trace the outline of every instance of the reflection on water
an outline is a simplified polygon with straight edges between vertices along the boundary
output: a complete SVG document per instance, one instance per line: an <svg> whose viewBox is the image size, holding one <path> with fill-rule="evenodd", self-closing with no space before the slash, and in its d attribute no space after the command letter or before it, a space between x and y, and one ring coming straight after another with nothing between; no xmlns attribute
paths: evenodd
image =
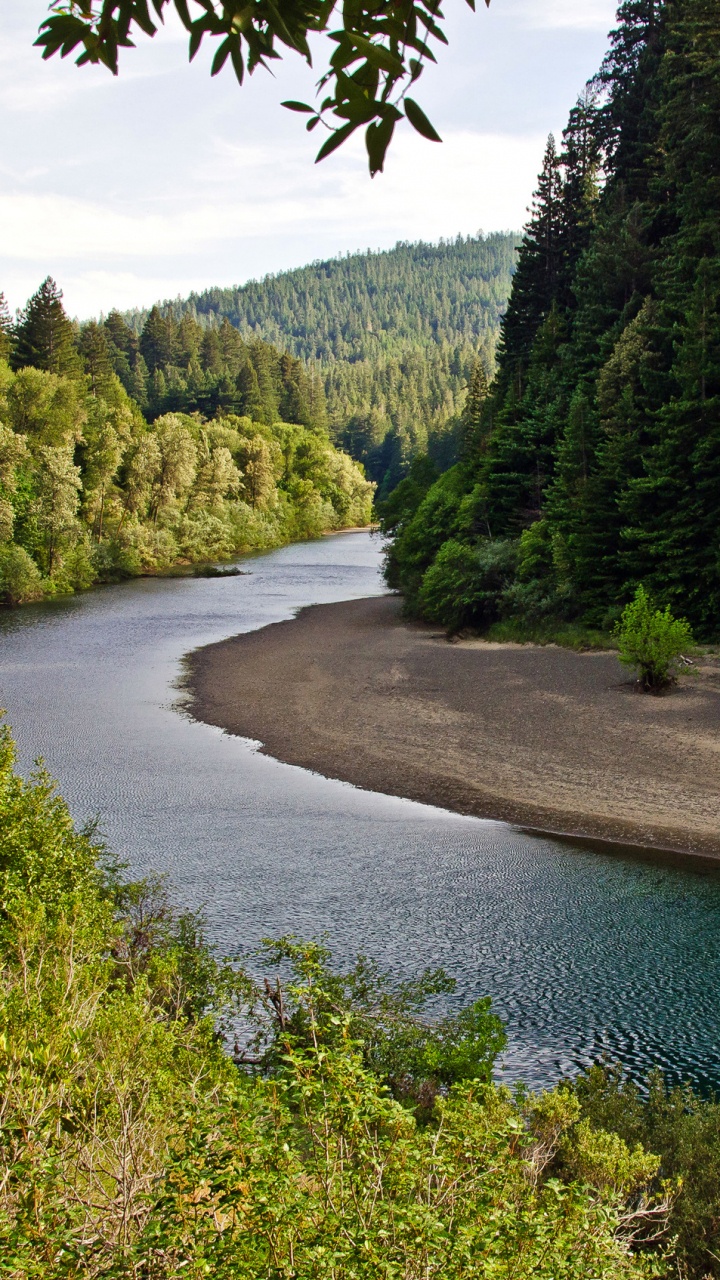
<svg viewBox="0 0 720 1280"><path fill-rule="evenodd" d="M705 867L600 852L356 789L256 755L249 745L173 711L181 656L195 647L287 617L302 605L380 593L379 544L367 534L352 534L285 549L247 562L252 576L206 579L143 580L3 615L0 621L0 695L17 737L24 769L41 752L79 819L99 812L110 843L134 871L167 870L183 904L204 905L212 938L234 954L263 936L292 931L306 935L326 933L338 957L348 959L361 948L400 974L441 963L456 978L458 1002L489 992L510 1029L506 1073L542 1085L604 1051L641 1075L656 1063L697 1083L719 1085L717 992L720 978L720 877Z"/></svg>

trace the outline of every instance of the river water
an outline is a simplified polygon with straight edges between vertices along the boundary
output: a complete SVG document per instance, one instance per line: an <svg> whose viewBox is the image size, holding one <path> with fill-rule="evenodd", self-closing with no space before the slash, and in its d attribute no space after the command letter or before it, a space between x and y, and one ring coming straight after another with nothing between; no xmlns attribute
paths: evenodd
<svg viewBox="0 0 720 1280"><path fill-rule="evenodd" d="M205 909L209 935L225 954L239 954L262 938L290 931L306 936L326 935L338 959L344 962L362 950L402 976L441 964L457 979L457 1004L489 993L510 1034L502 1073L539 1087L606 1052L641 1079L653 1065L702 1086L720 1087L720 875L703 864L589 849L354 788L263 757L249 743L193 721L178 708L182 655L196 647L288 617L304 605L380 594L380 542L366 533L338 535L246 560L247 577L144 579L3 614L0 620L0 698L16 736L23 771L41 753L78 820L98 814L107 840L133 873L166 872L179 903Z"/></svg>

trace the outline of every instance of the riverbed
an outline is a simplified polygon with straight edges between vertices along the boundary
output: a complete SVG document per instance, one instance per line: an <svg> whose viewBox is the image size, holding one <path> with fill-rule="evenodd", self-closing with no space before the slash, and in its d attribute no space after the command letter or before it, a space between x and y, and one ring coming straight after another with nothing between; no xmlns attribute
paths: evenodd
<svg viewBox="0 0 720 1280"><path fill-rule="evenodd" d="M0 697L16 736L23 770L41 753L79 821L98 814L108 842L133 873L166 872L180 904L204 908L210 938L227 954L244 955L260 938L290 931L307 936L326 935L340 962L364 950L400 976L442 964L457 980L457 1004L489 993L510 1034L502 1073L540 1087L605 1052L641 1079L654 1064L704 1087L720 1087L718 990L720 975L720 874L704 863L592 849L525 833L505 824L459 816L402 799L366 792L260 755L252 744L190 719L182 707L182 658L192 649L290 617L302 606L381 595L380 542L367 533L352 533L294 546L243 562L247 577L144 579L3 614L0 620Z"/></svg>

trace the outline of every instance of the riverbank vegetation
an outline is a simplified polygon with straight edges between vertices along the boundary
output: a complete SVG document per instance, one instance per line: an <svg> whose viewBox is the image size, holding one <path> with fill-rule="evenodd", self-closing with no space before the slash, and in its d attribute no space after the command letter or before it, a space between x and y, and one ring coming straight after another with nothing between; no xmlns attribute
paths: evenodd
<svg viewBox="0 0 720 1280"><path fill-rule="evenodd" d="M4 729L0 759L0 1163L0 1253L4 1275L19 1277L259 1277L485 1277L536 1276L547 1280L716 1274L717 1185L711 1177L718 1108L681 1091L667 1094L656 1081L648 1103L618 1076L602 1069L539 1096L494 1085L490 1074L505 1035L487 1000L433 1022L424 1011L428 999L453 987L442 973L429 973L416 982L394 983L366 959L338 974L323 946L289 939L267 944L255 958L272 976L218 961L204 941L198 917L175 912L161 883L125 884L91 830L78 831L44 773L24 782L14 771L12 740Z"/></svg>
<svg viewBox="0 0 720 1280"><path fill-rule="evenodd" d="M323 531L369 524L374 487L358 464L331 444L309 379L300 362L259 341L247 345L230 325L206 337L204 366L190 353L183 394L156 363L150 385L158 412L149 423L141 411L151 404L140 358L131 366L122 343L133 338L118 316L77 328L67 319L56 284L47 279L12 326L5 309L0 330L0 596L13 605L179 564L219 559L320 535ZM146 334L145 351L160 347L168 336L162 323Z"/></svg>
<svg viewBox="0 0 720 1280"><path fill-rule="evenodd" d="M658 606L688 619L698 637L712 640L720 631L720 218L716 195L720 138L720 30L716 6L706 0L625 0L603 68L572 109L559 151L549 139L530 220L525 232L499 346L497 375L489 388L481 364L475 367L464 410L461 462L442 474L419 462L384 508L385 529L394 536L388 559L388 582L403 591L410 610L454 629L460 626L585 627L609 633L640 585Z"/></svg>

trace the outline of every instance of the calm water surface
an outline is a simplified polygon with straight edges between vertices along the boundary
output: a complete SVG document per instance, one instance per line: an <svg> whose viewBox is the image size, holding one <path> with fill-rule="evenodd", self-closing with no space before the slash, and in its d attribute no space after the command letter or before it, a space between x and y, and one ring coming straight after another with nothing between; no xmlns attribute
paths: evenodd
<svg viewBox="0 0 720 1280"><path fill-rule="evenodd" d="M23 770L41 753L79 820L99 813L110 844L134 872L167 871L182 904L204 905L212 939L227 953L236 953L267 935L293 931L308 936L326 933L340 960L362 949L402 975L440 963L456 978L459 1003L489 992L510 1030L504 1072L542 1086L605 1051L641 1077L654 1064L702 1085L719 1086L720 876L703 868L597 852L393 798L368 793L265 758L246 742L190 720L175 708L182 655L196 647L288 617L303 605L379 594L379 542L366 534L351 534L288 548L247 562L250 577L143 580L5 614L0 618L0 697L17 737Z"/></svg>

